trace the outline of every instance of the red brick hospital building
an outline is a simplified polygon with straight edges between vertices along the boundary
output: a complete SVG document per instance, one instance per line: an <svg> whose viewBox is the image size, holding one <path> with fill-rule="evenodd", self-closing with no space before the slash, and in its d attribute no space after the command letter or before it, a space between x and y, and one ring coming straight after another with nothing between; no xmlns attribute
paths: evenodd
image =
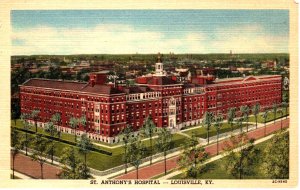
<svg viewBox="0 0 300 190"><path fill-rule="evenodd" d="M229 108L235 107L238 108L243 105L247 105L251 107L257 103L259 103L262 109L266 107L271 107L273 103L281 103L282 80L280 75L251 76L238 78L216 79L212 76L199 76L193 77L187 82L178 82L175 76L167 76L163 68L163 63L159 60L155 67L155 74L150 76L138 77L134 86L118 86L106 84L106 75L102 73L91 73L89 82L79 82L58 80L40 79L30 79L20 86L21 113L29 113L34 109L40 109L38 125L43 127L44 123L48 122L53 114L60 113L61 117L61 125L60 129L62 132L73 133L69 125L69 118L85 116L87 121L85 130L81 125L77 133L81 133L86 130L90 138L105 142L112 143L118 140L116 136L128 123L137 131L142 125L147 116L151 116L157 127L169 127L175 129L181 129L182 127L199 124L205 112L209 111L215 114L227 114Z"/></svg>

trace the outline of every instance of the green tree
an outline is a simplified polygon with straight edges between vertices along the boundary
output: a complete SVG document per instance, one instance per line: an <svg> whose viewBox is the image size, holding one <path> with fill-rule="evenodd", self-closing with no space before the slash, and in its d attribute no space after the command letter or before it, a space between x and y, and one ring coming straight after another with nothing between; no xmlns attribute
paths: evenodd
<svg viewBox="0 0 300 190"><path fill-rule="evenodd" d="M37 122L39 118L39 116L40 110L36 109L32 110L32 111L30 116L33 121L34 121L35 125L35 131L37 134Z"/></svg>
<svg viewBox="0 0 300 190"><path fill-rule="evenodd" d="M150 142L149 153L150 151L150 166L152 163L153 145L153 136L156 130L156 127L151 117L152 116L148 116L145 120L144 123L143 128L142 126L141 132L144 137L149 138Z"/></svg>
<svg viewBox="0 0 300 190"><path fill-rule="evenodd" d="M28 131L31 127L30 123L28 122L29 116L30 115L23 113L25 114L21 114L21 120L23 124L23 127L25 131L25 139L23 143L24 143L26 157L28 155L27 151L28 152L27 148L28 150L29 142Z"/></svg>
<svg viewBox="0 0 300 190"><path fill-rule="evenodd" d="M274 103L272 107L273 109L274 121L274 125L276 121L276 117L278 105L275 103Z"/></svg>
<svg viewBox="0 0 300 190"><path fill-rule="evenodd" d="M59 139L60 139L61 131L60 124L61 126L61 114L60 113L57 113L53 114L51 118L51 122L55 123L53 124L56 125Z"/></svg>
<svg viewBox="0 0 300 190"><path fill-rule="evenodd" d="M233 122L236 116L235 111L236 113L236 108L231 108L228 110L227 117L227 121L231 128L231 134L233 131Z"/></svg>
<svg viewBox="0 0 300 190"><path fill-rule="evenodd" d="M75 178L78 179L87 179L91 177L90 170L83 162L82 163L80 159L79 162L80 163L78 163L76 168L75 169Z"/></svg>
<svg viewBox="0 0 300 190"><path fill-rule="evenodd" d="M278 109L277 111L280 115L281 120L280 118L281 122L281 131L283 129L283 125L282 121L283 117L282 119L283 115L283 110L282 109Z"/></svg>
<svg viewBox="0 0 300 190"><path fill-rule="evenodd" d="M163 128L158 131L158 138L156 140L156 148L159 152L163 152L164 156L164 164L165 176L167 173L167 165L166 163L167 151L171 149L172 145L172 136L171 131L166 128Z"/></svg>
<svg viewBox="0 0 300 190"><path fill-rule="evenodd" d="M93 145L90 139L91 138L88 138L87 134L82 134L80 140L77 145L79 148L79 153L83 155L84 157L84 167L85 167L83 171L87 171L87 155L91 150L93 147ZM84 173L83 176L83 178L88 178L88 173Z"/></svg>
<svg viewBox="0 0 300 190"><path fill-rule="evenodd" d="M284 130L278 133L273 137L271 139L264 150L263 155L263 163L261 167L261 170L269 177L273 179L288 179L289 177L289 133Z"/></svg>
<svg viewBox="0 0 300 190"><path fill-rule="evenodd" d="M288 113L288 103L286 102L282 102L282 107L285 108L286 119L287 119Z"/></svg>
<svg viewBox="0 0 300 190"><path fill-rule="evenodd" d="M129 161L131 164L131 165L135 167L136 171L136 177L138 180L139 176L139 172L138 174L139 166L140 166L142 162L142 158L144 157L146 149L145 148L144 144L142 142L140 137L130 138L128 149L127 151L128 153Z"/></svg>
<svg viewBox="0 0 300 190"><path fill-rule="evenodd" d="M46 162L49 149L48 144L48 142L43 138L41 134L36 134L36 135L33 141L33 154L31 156L32 160L37 161L39 163L41 171L41 179L43 179L43 167L45 162Z"/></svg>
<svg viewBox="0 0 300 190"><path fill-rule="evenodd" d="M284 93L282 97L282 101L288 103L289 101L289 94L288 93Z"/></svg>
<svg viewBox="0 0 300 190"><path fill-rule="evenodd" d="M253 106L252 112L254 115L255 116L256 128L257 130L257 120L258 118L257 117L259 113L260 109L260 105L261 104L257 103Z"/></svg>
<svg viewBox="0 0 300 190"><path fill-rule="evenodd" d="M241 117L239 118L237 118L236 123L237 121L237 125L238 125L240 129L240 133L243 133L243 129L242 128L243 124L243 120L245 120Z"/></svg>
<svg viewBox="0 0 300 190"><path fill-rule="evenodd" d="M223 116L220 114L218 115L216 115L214 121L215 121L214 126L217 132L217 156L219 153L219 132L221 128L223 120Z"/></svg>
<svg viewBox="0 0 300 190"><path fill-rule="evenodd" d="M208 155L203 146L197 146L199 143L198 139L194 133L193 133L190 139L189 139L184 143L182 148L183 152L180 156L178 160L178 163L182 170L185 175L186 178L196 178L198 174L200 174L205 170L205 166L201 165L208 157Z"/></svg>
<svg viewBox="0 0 300 190"><path fill-rule="evenodd" d="M79 119L74 117L71 117L69 120L70 127L73 129L74 129L74 140L76 143L77 139L77 130L79 122Z"/></svg>
<svg viewBox="0 0 300 190"><path fill-rule="evenodd" d="M15 160L16 156L20 153L20 149L21 150L23 146L22 146L23 144L21 140L20 135L16 129L14 128L12 128L11 139L11 146L12 162L12 168L13 172L12 176L13 180L15 178L14 174L15 168Z"/></svg>
<svg viewBox="0 0 300 190"><path fill-rule="evenodd" d="M124 152L123 159L125 163L125 175L127 172L129 157L127 152L128 146L128 142L129 144L131 137L132 139L133 131L132 127L131 125L127 125L123 130L121 133L119 138L121 139L124 145L123 148L124 146Z"/></svg>
<svg viewBox="0 0 300 190"><path fill-rule="evenodd" d="M76 152L74 147L73 146L71 147L67 147L63 149L63 153L60 158L60 163L64 164L63 165L62 167L62 171L60 174L60 178L67 179L75 179L77 178L76 171L77 166L79 162Z"/></svg>
<svg viewBox="0 0 300 190"><path fill-rule="evenodd" d="M207 132L207 144L209 144L209 139L210 135L209 134L211 125L213 121L214 117L213 113L211 112L205 112L202 122L203 126L206 128Z"/></svg>
<svg viewBox="0 0 300 190"><path fill-rule="evenodd" d="M266 124L269 112L269 110L266 110L262 115L263 120L264 118L264 136L266 136Z"/></svg>
<svg viewBox="0 0 300 190"><path fill-rule="evenodd" d="M86 133L87 131L87 121L85 116L81 116L83 117L79 118L79 123L84 129Z"/></svg>
<svg viewBox="0 0 300 190"><path fill-rule="evenodd" d="M255 165L258 161L259 149L257 149L254 145L254 139L249 139L245 133L243 133L236 136L231 137L229 142L226 141L226 142L224 150L225 159L224 164L225 170L230 174L236 178L242 179L246 176L253 175L254 171L255 173L254 167Z"/></svg>
<svg viewBox="0 0 300 190"><path fill-rule="evenodd" d="M53 122L49 122L45 124L45 129L44 131L52 138L49 138L49 142L50 152L49 152L51 156L51 161L53 165L53 160L55 145L55 143L53 139L58 136L58 132L56 127L55 126Z"/></svg>
<svg viewBox="0 0 300 190"><path fill-rule="evenodd" d="M12 102L11 113L11 118L14 122L16 127L16 122L19 116L20 112L20 110L19 112L20 108L19 103L14 102L13 104Z"/></svg>
<svg viewBox="0 0 300 190"><path fill-rule="evenodd" d="M247 105L245 106L241 106L240 110L242 114L244 122L245 121L246 121L246 125L247 131L248 133L248 127L249 113L250 111L248 106Z"/></svg>

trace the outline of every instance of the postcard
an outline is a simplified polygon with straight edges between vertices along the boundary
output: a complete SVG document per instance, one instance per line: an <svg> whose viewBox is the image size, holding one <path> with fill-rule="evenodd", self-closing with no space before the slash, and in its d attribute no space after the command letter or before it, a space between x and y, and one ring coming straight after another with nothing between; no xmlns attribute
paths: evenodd
<svg viewBox="0 0 300 190"><path fill-rule="evenodd" d="M0 121L3 130L1 134L0 187L134 187L172 187L202 188L217 187L296 187L298 180L298 98L298 1L275 0L272 4L265 0L249 1L218 0L208 1L88 1L20 1L1 1L0 21L1 43L0 51L1 71L1 108Z"/></svg>

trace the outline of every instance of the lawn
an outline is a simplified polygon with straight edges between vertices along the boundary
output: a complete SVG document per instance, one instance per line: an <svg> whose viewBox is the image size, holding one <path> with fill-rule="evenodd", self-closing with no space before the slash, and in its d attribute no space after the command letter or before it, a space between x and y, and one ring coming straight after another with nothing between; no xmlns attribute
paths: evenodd
<svg viewBox="0 0 300 190"><path fill-rule="evenodd" d="M272 121L274 120L274 116L275 116L272 109L271 109L268 114L267 120L266 120L267 122ZM257 122L260 123L264 123L264 118L262 116L263 112L261 113L257 116ZM287 109L287 113L286 115L286 110L284 109L282 109L283 113L283 116L282 117L284 117L289 114L289 109ZM249 122L255 122L255 116L250 116L249 118ZM276 115L276 119L281 118L281 115L278 112Z"/></svg>
<svg viewBox="0 0 300 190"><path fill-rule="evenodd" d="M200 128L197 128L182 132L190 136L193 134L191 133L195 133L196 136L202 138L207 138L207 132L206 128L202 127L198 127ZM227 123L222 123L220 130L220 134L223 133L230 131L231 131L231 128L229 124ZM214 136L217 135L217 132L213 124L211 127L210 134L210 136ZM240 127L236 124L238 123L233 123L233 130L235 129L239 129ZM247 125L245 124L244 123L242 127L244 127Z"/></svg>
<svg viewBox="0 0 300 190"><path fill-rule="evenodd" d="M100 150L104 150L112 153L112 156L108 155L99 153L100 152L91 151L88 155L87 163L89 167L99 170L104 170L124 164L123 163L123 159L124 149L123 147L119 147L111 149L109 148L97 146L94 145L94 147ZM55 156L60 157L63 153L63 149L66 147L72 147L72 146L78 149L77 147L70 144L58 141L56 141L55 152ZM187 137L183 135L177 134L173 134L173 138L174 148L177 147L181 146ZM65 140L70 142L74 142L74 135L62 133L62 134L61 138ZM16 127L22 129L23 125L21 121L17 119L17 123ZM143 142L146 147L150 147L150 140L148 140L143 141ZM46 134L43 129L38 127L38 133L45 135ZM28 134L29 138L34 138L35 134ZM31 127L30 131L35 131L35 127ZM155 139L153 139L153 146L155 147ZM15 126L13 121L11 126ZM23 134L26 132L18 131ZM83 160L83 158L80 154L80 158L82 158ZM154 147L154 153L156 152Z"/></svg>
<svg viewBox="0 0 300 190"><path fill-rule="evenodd" d="M200 174L202 175L197 176L198 179L235 179L232 175L227 173L227 172L223 166L225 159L225 157L207 164L207 166L208 170L204 173ZM263 162L259 162L253 167L255 167L255 171L253 175L249 176L245 176L245 179L268 179L268 178L265 174L261 172L260 167L262 163ZM263 150L270 141L271 140L266 140L268 141L265 141L256 145L256 147L260 149L261 150ZM184 179L184 177L182 173L170 178L173 179ZM260 154L260 157L264 156L262 155L264 154ZM259 161L262 161L262 159L259 159Z"/></svg>

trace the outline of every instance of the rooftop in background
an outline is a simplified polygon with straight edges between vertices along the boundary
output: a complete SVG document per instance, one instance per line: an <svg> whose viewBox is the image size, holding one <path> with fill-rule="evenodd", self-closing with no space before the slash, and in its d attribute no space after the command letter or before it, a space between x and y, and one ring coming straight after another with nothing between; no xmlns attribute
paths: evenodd
<svg viewBox="0 0 300 190"><path fill-rule="evenodd" d="M30 86L37 87L54 89L67 90L82 92L87 92L99 94L108 94L106 95L112 94L116 94L123 93L123 92L109 85L103 85L95 84L94 86L90 86L89 83L85 82L67 81L59 80L41 79L33 78L35 79L30 79L24 83L23 82L23 86Z"/></svg>

